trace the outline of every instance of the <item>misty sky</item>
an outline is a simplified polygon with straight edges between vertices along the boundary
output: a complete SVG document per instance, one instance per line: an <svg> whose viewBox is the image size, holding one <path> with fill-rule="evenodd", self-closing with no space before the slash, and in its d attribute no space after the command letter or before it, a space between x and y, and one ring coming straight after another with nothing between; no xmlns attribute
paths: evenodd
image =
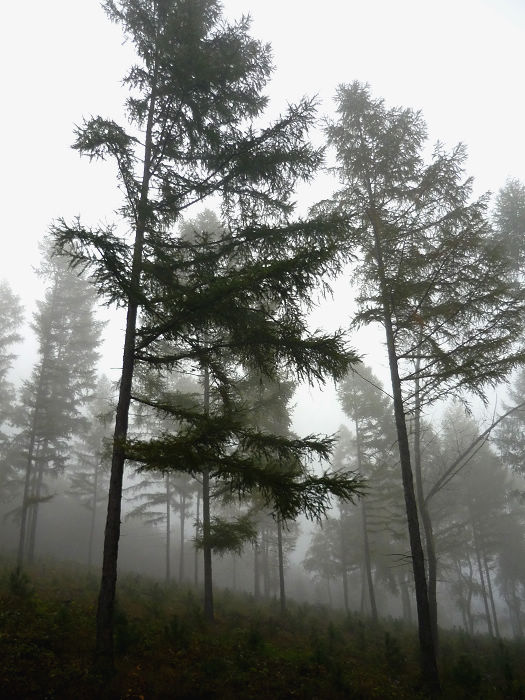
<svg viewBox="0 0 525 700"><path fill-rule="evenodd" d="M321 114L331 114L336 85L357 79L371 84L373 96L384 96L389 106L400 105L423 110L432 142L438 139L450 146L462 140L469 148L468 172L476 178L476 192L497 191L509 176L525 180L524 89L525 2L518 0L329 0L317 4L296 0L224 0L224 12L230 20L249 13L253 18L252 35L272 44L276 70L268 91L271 97L270 116L304 95L318 94ZM8 280L30 313L41 288L30 268L39 263L38 243L54 218L81 215L84 223L112 222L119 200L112 167L81 160L71 148L74 124L96 113L121 120L124 95L119 82L133 58L130 45L123 45L120 29L108 21L97 0L29 0L3 3L0 41L3 105L0 115L2 142L2 254L0 258L0 277ZM334 394L304 390L299 395L316 409L313 423L306 413L298 417L296 428L301 431L336 430L340 419L328 410ZM347 281L337 283L335 300L315 315L314 324L345 325L351 312L351 294ZM301 188L298 197L302 209L329 193L330 181L322 176L317 183ZM120 358L120 338L107 344L107 367L117 365ZM355 347L362 354L373 353L371 335L356 338ZM119 320L110 326L110 335L119 329Z"/></svg>

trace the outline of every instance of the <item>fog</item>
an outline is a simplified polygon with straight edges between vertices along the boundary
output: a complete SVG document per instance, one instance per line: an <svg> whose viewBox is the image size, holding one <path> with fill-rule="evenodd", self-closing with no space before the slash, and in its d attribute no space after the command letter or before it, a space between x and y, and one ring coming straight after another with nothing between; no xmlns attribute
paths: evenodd
<svg viewBox="0 0 525 700"><path fill-rule="evenodd" d="M229 22L250 14L232 56L217 37L214 58L179 72L167 59L194 36L178 27L200 15L175 15L173 44L156 47L146 81L130 75L131 92L146 98L125 104L130 88L121 81L137 57L133 42L97 3L48 2L6 7L2 46L4 163L4 252L0 259L0 482L1 552L6 570L35 573L70 564L94 581L105 561L97 617L97 655L112 658L115 585L125 575L139 575L202 601L203 620L214 621L213 592L225 591L285 615L289 601L332 612L337 620L390 621L418 629L427 691L437 693L439 636L444 629L509 641L523 638L525 590L524 430L525 140L523 129L522 52L525 10L517 0L422 3L412 0L323 4L224 1L221 11ZM170 0L154 22L163 22L182 4ZM207 31L189 52L205 51Z"/></svg>

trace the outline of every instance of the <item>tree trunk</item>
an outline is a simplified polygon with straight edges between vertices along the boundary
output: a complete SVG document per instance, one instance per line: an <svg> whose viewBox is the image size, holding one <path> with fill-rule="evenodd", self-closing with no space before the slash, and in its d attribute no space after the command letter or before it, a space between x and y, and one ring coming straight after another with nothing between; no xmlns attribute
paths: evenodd
<svg viewBox="0 0 525 700"><path fill-rule="evenodd" d="M432 522L427 502L424 495L422 473L421 446L421 413L419 373L420 369L420 358L418 354L415 370L416 377L415 381L414 414L414 467L415 473L417 502L424 530L427 556L427 582L431 624L436 656L439 649L437 595L437 560Z"/></svg>
<svg viewBox="0 0 525 700"><path fill-rule="evenodd" d="M486 552L483 547L483 563L484 565L490 603L492 612L495 634L498 639L500 638L500 634L494 598L492 585L490 575L490 570L488 564Z"/></svg>
<svg viewBox="0 0 525 700"><path fill-rule="evenodd" d="M171 579L171 496L171 491L170 476L168 473L166 476L166 550L165 554L166 564L166 583L169 584Z"/></svg>
<svg viewBox="0 0 525 700"><path fill-rule="evenodd" d="M282 529L281 517L277 516L277 527L278 549L279 580L280 606L281 615L285 613L286 609L285 580L284 577L284 556L283 552Z"/></svg>
<svg viewBox="0 0 525 700"><path fill-rule="evenodd" d="M194 553L194 585L198 587L199 579L199 553L197 548L195 546ZM196 518L195 525L196 535L199 535L200 521L200 513L201 491L198 487L197 489L197 495Z"/></svg>
<svg viewBox="0 0 525 700"><path fill-rule="evenodd" d="M330 584L330 580L327 576L326 581L327 587L328 605L331 610L333 607L333 601L331 588Z"/></svg>
<svg viewBox="0 0 525 700"><path fill-rule="evenodd" d="M476 529L474 522L472 524L474 545L481 585L482 597L484 605L488 630L490 637L494 637L493 627L489 608L488 599L483 570L480 551Z"/></svg>
<svg viewBox="0 0 525 700"><path fill-rule="evenodd" d="M407 575L404 571L399 577L399 584L401 592L401 597L403 616L403 620L409 624L413 623L412 622L412 612L410 598L406 576Z"/></svg>
<svg viewBox="0 0 525 700"><path fill-rule="evenodd" d="M257 540L254 545L254 598L258 601L260 598L260 567L259 544Z"/></svg>
<svg viewBox="0 0 525 700"><path fill-rule="evenodd" d="M39 405L42 399L44 368L48 358L47 357L49 342L50 341L46 340L35 399L35 404L32 417L26 466L22 504L21 521L17 558L17 571L20 572L23 566L25 555L29 509L30 492L33 476L33 465L35 458L35 454L37 447L37 423L38 419Z"/></svg>
<svg viewBox="0 0 525 700"><path fill-rule="evenodd" d="M211 534L210 501L210 483L209 468L204 468L202 474L203 483L202 488L203 542L204 574L204 617L209 622L214 622L213 588L212 581L212 553L210 540ZM209 415L210 403L210 383L208 366L204 367L204 407L205 415Z"/></svg>
<svg viewBox="0 0 525 700"><path fill-rule="evenodd" d="M349 611L348 579L346 551L346 541L343 514L340 510L340 523L341 545L341 558L342 572L343 594L345 611L348 615Z"/></svg>
<svg viewBox="0 0 525 700"><path fill-rule="evenodd" d="M392 311L390 301L390 292L387 286L380 239L380 231L375 211L370 211L373 226L375 254L380 285L384 324L392 388L395 420L401 469L414 578L418 619L418 627L423 679L432 697L441 693L435 646L433 637L423 550L421 540L408 437L395 343L392 322Z"/></svg>
<svg viewBox="0 0 525 700"><path fill-rule="evenodd" d="M34 563L38 517L40 501L42 491L44 471L44 460L36 458L35 465L38 464L38 468L34 476L34 480L33 489L31 495L32 502L30 510L28 539L27 546L27 560L30 565ZM41 451L45 454L47 447L47 441L44 441L44 445Z"/></svg>
<svg viewBox="0 0 525 700"><path fill-rule="evenodd" d="M98 494L98 471L101 465L96 463L93 476L93 501L91 511L90 525L88 541L88 559L87 563L88 571L91 571L92 563L92 557L97 510Z"/></svg>
<svg viewBox="0 0 525 700"><path fill-rule="evenodd" d="M368 534L366 510L365 502L363 498L361 506L363 540L365 571L372 618L373 622L377 624L378 616L371 567L371 560ZM356 414L354 420L356 435L356 444L358 472L362 474L361 436L359 422Z"/></svg>
<svg viewBox="0 0 525 700"><path fill-rule="evenodd" d="M149 186L151 174L152 134L156 95L157 68L155 65L148 111L144 149L144 159L141 189L137 212L137 218L130 283L131 292L128 301L121 376L116 414L109 490L104 542L102 573L97 610L96 639L96 656L99 668L103 670L113 670L113 633L119 538L120 534L122 490L125 455L124 445L127 435L135 357L135 340L137 320L138 304L135 292L140 286L144 240L149 215L148 209Z"/></svg>
<svg viewBox="0 0 525 700"><path fill-rule="evenodd" d="M269 560L269 554L268 531L266 528L263 533L262 548L262 564L263 584L263 588L264 598L268 599L270 595L270 583Z"/></svg>
<svg viewBox="0 0 525 700"><path fill-rule="evenodd" d="M181 492L180 499L180 542L179 565L179 583L182 583L184 579L184 546L185 540L184 538L185 534L186 502L186 494Z"/></svg>

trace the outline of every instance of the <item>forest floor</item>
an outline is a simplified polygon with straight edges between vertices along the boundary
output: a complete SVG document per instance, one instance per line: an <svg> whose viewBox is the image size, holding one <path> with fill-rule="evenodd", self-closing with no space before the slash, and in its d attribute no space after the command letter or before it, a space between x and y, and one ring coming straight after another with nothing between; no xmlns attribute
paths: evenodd
<svg viewBox="0 0 525 700"><path fill-rule="evenodd" d="M414 699L427 697L420 685L416 629L393 619L374 625L358 616L311 605L290 603L286 616L280 616L276 602L256 603L252 596L223 591L216 594L216 624L206 624L201 613L200 592L188 587L167 585L138 576L123 575L119 580L115 633L116 649L116 671L110 680L98 677L92 667L95 607L99 576L88 575L77 565L45 563L17 577L10 562L4 562L0 576L0 697L4 700L92 700L223 699L227 700L296 698L325 700L350 699ZM507 640L495 641L483 636L472 637L458 631L442 631L440 666L445 699L525 699L525 643Z"/></svg>

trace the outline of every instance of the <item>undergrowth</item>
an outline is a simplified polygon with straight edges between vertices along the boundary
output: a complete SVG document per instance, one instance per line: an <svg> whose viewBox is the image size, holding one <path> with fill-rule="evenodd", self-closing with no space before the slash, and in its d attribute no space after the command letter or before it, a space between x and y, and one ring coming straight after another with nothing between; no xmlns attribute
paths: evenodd
<svg viewBox="0 0 525 700"><path fill-rule="evenodd" d="M256 604L252 596L220 591L216 593L216 623L210 626L203 620L200 593L189 587L169 586L134 575L120 576L115 621L116 674L109 680L98 677L92 665L97 578L79 570L79 566L45 565L18 575L6 564L0 577L0 697L41 700L100 699L115 700L205 699L296 698L311 699L416 699L425 697L420 684L416 630L392 619L376 626L354 614L348 615L316 606L290 603L286 616L280 616L277 603ZM524 643L442 631L440 666L445 698L525 699Z"/></svg>

